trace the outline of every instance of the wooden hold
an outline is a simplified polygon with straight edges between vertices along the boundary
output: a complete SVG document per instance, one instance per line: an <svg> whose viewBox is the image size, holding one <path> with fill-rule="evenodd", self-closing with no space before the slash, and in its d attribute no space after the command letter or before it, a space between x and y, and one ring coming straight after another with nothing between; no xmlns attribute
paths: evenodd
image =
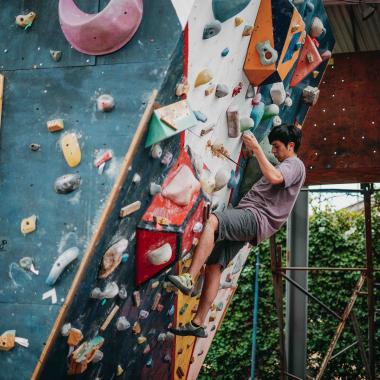
<svg viewBox="0 0 380 380"><path fill-rule="evenodd" d="M211 95L215 92L216 86L212 84L210 84L205 90L205 96L207 96Z"/></svg>
<svg viewBox="0 0 380 380"><path fill-rule="evenodd" d="M34 232L36 229L37 218L36 215L33 215L29 217L22 220L21 223L21 232L25 235Z"/></svg>
<svg viewBox="0 0 380 380"><path fill-rule="evenodd" d="M154 298L154 299L151 309L152 311L156 310L158 306L162 296L161 293L157 292Z"/></svg>
<svg viewBox="0 0 380 380"><path fill-rule="evenodd" d="M141 306L140 305L141 299L139 291L134 291L133 293L133 297L134 305L137 307Z"/></svg>
<svg viewBox="0 0 380 380"><path fill-rule="evenodd" d="M253 28L253 27L249 25L245 25L244 28L243 33L242 31L242 36L250 36L252 34Z"/></svg>
<svg viewBox="0 0 380 380"><path fill-rule="evenodd" d="M159 225L168 226L170 224L170 220L164 217L155 215L154 214L153 219L154 223Z"/></svg>
<svg viewBox="0 0 380 380"><path fill-rule="evenodd" d="M16 331L14 330L7 330L9 331L5 331L0 337L0 351L9 351L15 347L15 341L16 335L15 337Z"/></svg>
<svg viewBox="0 0 380 380"><path fill-rule="evenodd" d="M75 328L71 328L69 334L68 338L67 343L69 346L75 346L80 343L80 342L83 338L83 334L82 334L81 330Z"/></svg>
<svg viewBox="0 0 380 380"><path fill-rule="evenodd" d="M105 321L103 323L100 328L100 331L103 332L105 331L112 320L118 311L119 310L119 306L117 305L115 305L113 309L112 309L110 313L107 317Z"/></svg>
<svg viewBox="0 0 380 380"><path fill-rule="evenodd" d="M129 215L130 215L140 209L141 205L141 201L136 201L120 209L120 213L119 214L121 218L123 218Z"/></svg>
<svg viewBox="0 0 380 380"><path fill-rule="evenodd" d="M200 135L202 137L211 132L214 130L215 125L211 125L201 130Z"/></svg>
<svg viewBox="0 0 380 380"><path fill-rule="evenodd" d="M133 333L136 335L140 334L141 332L141 326L139 322L137 321L136 321L133 326L132 329Z"/></svg>
<svg viewBox="0 0 380 380"><path fill-rule="evenodd" d="M60 131L64 129L64 124L63 119L53 119L55 120L51 120L47 121L47 128L49 132L56 132Z"/></svg>

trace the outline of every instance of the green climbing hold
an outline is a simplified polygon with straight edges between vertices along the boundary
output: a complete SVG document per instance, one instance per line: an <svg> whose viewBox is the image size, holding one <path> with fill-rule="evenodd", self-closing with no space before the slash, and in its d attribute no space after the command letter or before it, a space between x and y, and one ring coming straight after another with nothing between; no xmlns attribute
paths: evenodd
<svg viewBox="0 0 380 380"><path fill-rule="evenodd" d="M220 20L218 21L223 22L235 16L248 6L251 0L212 0L212 7L215 19Z"/></svg>
<svg viewBox="0 0 380 380"><path fill-rule="evenodd" d="M175 135L187 129L197 125L197 120L193 112L190 108L186 100L183 100L155 110L149 123L149 129L144 147L148 147Z"/></svg>
<svg viewBox="0 0 380 380"><path fill-rule="evenodd" d="M222 58L223 57L226 57L229 53L229 48L225 48L221 53Z"/></svg>

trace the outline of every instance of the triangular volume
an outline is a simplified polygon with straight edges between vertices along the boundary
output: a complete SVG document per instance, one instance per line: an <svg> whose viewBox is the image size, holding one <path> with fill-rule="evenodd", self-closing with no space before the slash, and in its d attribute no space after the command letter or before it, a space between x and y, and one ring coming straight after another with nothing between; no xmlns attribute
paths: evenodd
<svg viewBox="0 0 380 380"><path fill-rule="evenodd" d="M310 36L307 35L306 38L305 43L300 54L300 57L289 86L293 87L300 83L304 78L318 67L322 61L322 59L319 53L317 48L312 40Z"/></svg>
<svg viewBox="0 0 380 380"><path fill-rule="evenodd" d="M197 124L197 120L194 114L190 108L186 100L183 100L155 110L149 123L149 129L144 147L148 147L159 142L177 134L196 125Z"/></svg>
<svg viewBox="0 0 380 380"><path fill-rule="evenodd" d="M283 81L293 67L299 56L301 49L302 44L304 43L305 34L305 24L299 12L294 7L292 18L289 27L287 37L282 50L280 58L278 61L277 71L278 71Z"/></svg>
<svg viewBox="0 0 380 380"><path fill-rule="evenodd" d="M261 62L259 53L257 49L258 44L262 44L268 42L271 48L273 48L274 44L272 17L272 11L271 0L262 0L260 6L256 19L252 35L248 49L244 65L244 71L251 84L258 86L262 84L262 82L276 70L276 63L264 64Z"/></svg>
<svg viewBox="0 0 380 380"><path fill-rule="evenodd" d="M279 55L283 48L286 40L289 28L295 8L289 0L273 0L271 5L273 18L274 47L278 51Z"/></svg>

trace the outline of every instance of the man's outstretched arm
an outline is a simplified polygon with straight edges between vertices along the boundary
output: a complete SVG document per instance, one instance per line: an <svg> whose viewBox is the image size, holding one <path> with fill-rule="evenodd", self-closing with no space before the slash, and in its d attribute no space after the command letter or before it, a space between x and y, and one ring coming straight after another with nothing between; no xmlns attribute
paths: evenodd
<svg viewBox="0 0 380 380"><path fill-rule="evenodd" d="M271 184L278 185L283 183L284 179L280 171L273 166L266 157L263 151L254 135L243 134L243 141L247 149L253 153L257 159L261 170L264 176Z"/></svg>

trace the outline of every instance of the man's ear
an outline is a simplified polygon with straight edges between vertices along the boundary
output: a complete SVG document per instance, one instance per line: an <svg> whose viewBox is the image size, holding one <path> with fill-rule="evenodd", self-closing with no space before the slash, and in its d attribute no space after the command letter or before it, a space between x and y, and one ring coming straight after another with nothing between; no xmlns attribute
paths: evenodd
<svg viewBox="0 0 380 380"><path fill-rule="evenodd" d="M288 150L292 150L294 152L295 147L295 143L293 142L289 142L287 146Z"/></svg>

